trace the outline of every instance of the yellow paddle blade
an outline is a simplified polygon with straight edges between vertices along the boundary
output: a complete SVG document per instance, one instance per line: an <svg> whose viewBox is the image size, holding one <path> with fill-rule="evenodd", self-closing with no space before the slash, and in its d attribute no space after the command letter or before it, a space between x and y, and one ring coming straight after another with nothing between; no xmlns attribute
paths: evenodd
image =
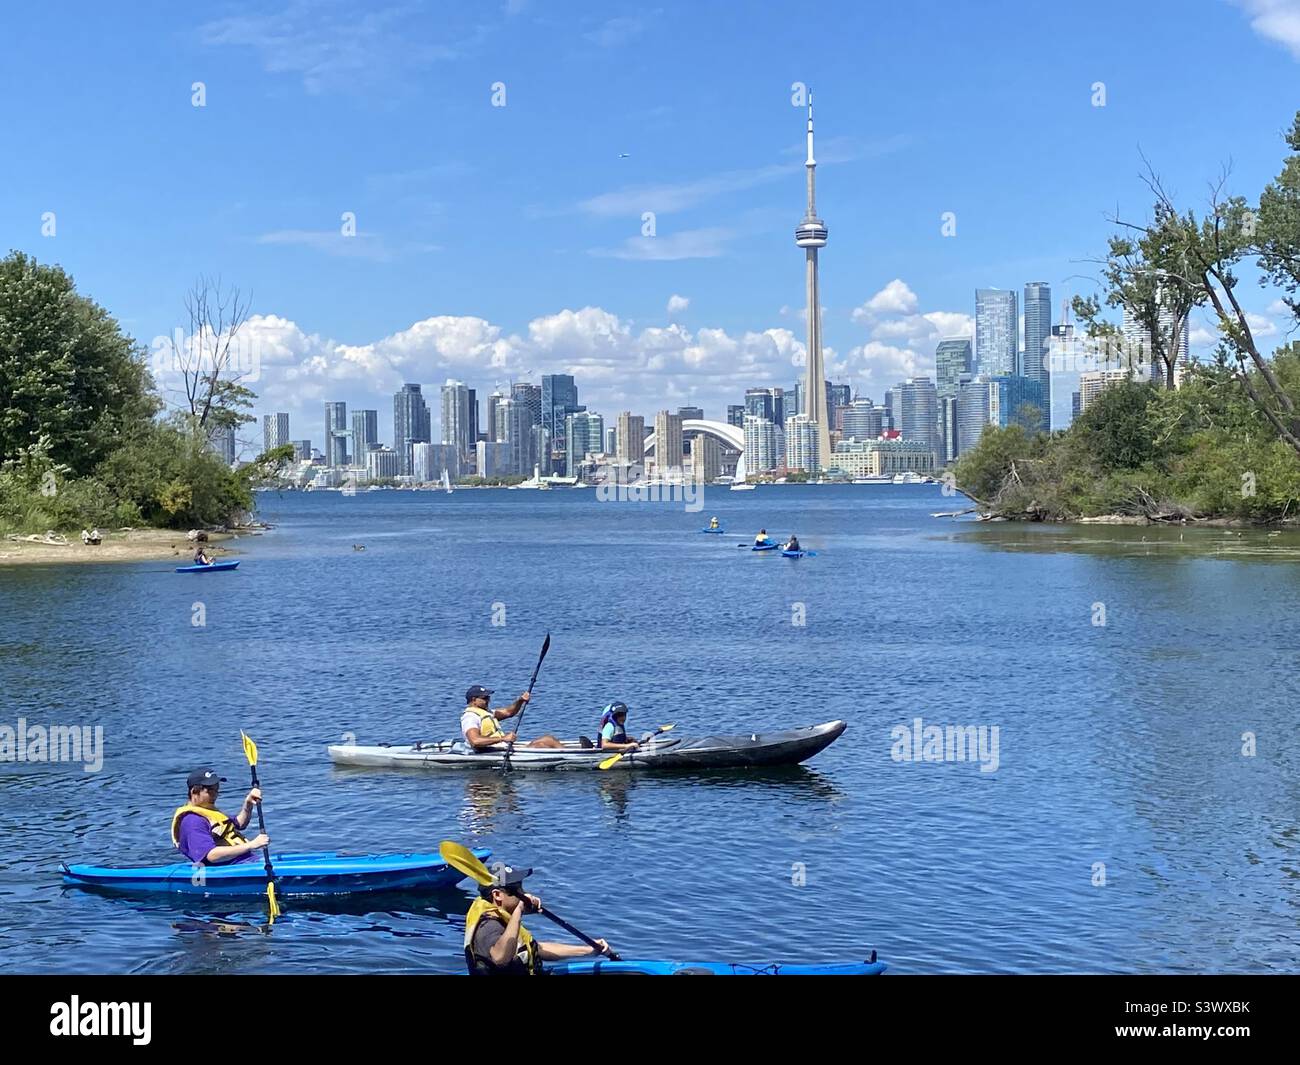
<svg viewBox="0 0 1300 1065"><path fill-rule="evenodd" d="M444 840L439 844L439 853L448 864L480 884L485 885L493 882L493 876L487 868L469 849L454 841Z"/></svg>
<svg viewBox="0 0 1300 1065"><path fill-rule="evenodd" d="M598 768L601 770L607 770L624 757L623 753L619 753L606 759L599 763Z"/></svg>
<svg viewBox="0 0 1300 1065"><path fill-rule="evenodd" d="M258 754L256 745L252 739L241 730L241 737L246 758L250 766L256 766Z"/></svg>
<svg viewBox="0 0 1300 1065"><path fill-rule="evenodd" d="M274 883L268 881L267 890L269 915L272 922L281 915L281 911L276 899Z"/></svg>

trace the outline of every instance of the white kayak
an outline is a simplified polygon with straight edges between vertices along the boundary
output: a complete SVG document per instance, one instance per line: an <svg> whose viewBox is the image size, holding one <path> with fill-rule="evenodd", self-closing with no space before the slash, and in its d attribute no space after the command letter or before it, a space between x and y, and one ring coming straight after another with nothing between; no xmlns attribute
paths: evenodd
<svg viewBox="0 0 1300 1065"><path fill-rule="evenodd" d="M709 736L690 740L666 733L653 737L638 750L620 759L610 770L688 770L763 767L799 764L821 751L844 732L847 723L837 720L813 726L775 732ZM506 759L504 748L473 752L460 740L402 745L365 746L350 744L328 746L329 756L336 765L390 768L414 767L442 770L503 769ZM517 746L509 758L509 769L533 771L594 770L613 753L573 742L555 750Z"/></svg>

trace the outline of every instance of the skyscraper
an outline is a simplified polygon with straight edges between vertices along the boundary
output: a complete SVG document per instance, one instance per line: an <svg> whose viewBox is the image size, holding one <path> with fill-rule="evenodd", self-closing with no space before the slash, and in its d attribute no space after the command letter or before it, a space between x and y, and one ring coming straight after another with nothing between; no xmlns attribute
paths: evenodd
<svg viewBox="0 0 1300 1065"><path fill-rule="evenodd" d="M342 467L347 465L348 457L347 451L348 435L346 402L326 402L325 407L325 455L326 465L330 467Z"/></svg>
<svg viewBox="0 0 1300 1065"><path fill-rule="evenodd" d="M550 436L552 452L557 458L567 452L567 415L586 410L578 402L578 394L574 377L566 374L551 374L542 376L541 393L541 423Z"/></svg>
<svg viewBox="0 0 1300 1065"><path fill-rule="evenodd" d="M232 426L215 427L210 433L209 438L210 447L222 460L228 466L234 465L236 450L235 430Z"/></svg>
<svg viewBox="0 0 1300 1065"><path fill-rule="evenodd" d="M602 415L584 411L569 413L564 423L566 476L576 477L587 454L600 452L604 445L604 427Z"/></svg>
<svg viewBox="0 0 1300 1065"><path fill-rule="evenodd" d="M883 409L875 406L871 400L861 398L853 401L843 409L842 424L842 433L844 438L852 438L863 442L877 439L885 428Z"/></svg>
<svg viewBox="0 0 1300 1065"><path fill-rule="evenodd" d="M431 441L431 417L419 384L406 383L394 396L394 449L398 454L399 473L411 474L411 444Z"/></svg>
<svg viewBox="0 0 1300 1065"><path fill-rule="evenodd" d="M975 373L989 376L1013 374L1017 371L1019 326L1017 294L1013 291L990 289L976 289Z"/></svg>
<svg viewBox="0 0 1300 1065"><path fill-rule="evenodd" d="M287 412L264 415L263 419L264 441L264 452L289 442L289 416Z"/></svg>
<svg viewBox="0 0 1300 1065"><path fill-rule="evenodd" d="M823 462L817 451L819 434L817 425L806 415L799 414L788 418L786 422L786 435L787 467L793 470L799 470L812 472L830 464L830 460Z"/></svg>
<svg viewBox="0 0 1300 1065"><path fill-rule="evenodd" d="M684 406L678 408L677 416L684 420L687 419L704 420L704 412L701 407L693 406Z"/></svg>
<svg viewBox="0 0 1300 1065"><path fill-rule="evenodd" d="M936 349L936 394L941 398L956 395L962 374L968 374L972 371L971 360L971 340L955 338L940 341Z"/></svg>
<svg viewBox="0 0 1300 1065"><path fill-rule="evenodd" d="M617 461L624 465L641 465L644 461L644 441L645 437L643 416L624 411L617 418Z"/></svg>
<svg viewBox="0 0 1300 1065"><path fill-rule="evenodd" d="M711 483L722 475L723 467L720 441L713 437L700 433L693 436L691 451L693 480L704 483Z"/></svg>
<svg viewBox="0 0 1300 1065"><path fill-rule="evenodd" d="M899 410L899 419L895 426L901 433L902 439L927 445L937 456L941 450L939 436L938 405L935 384L926 376L909 379L894 387L893 396Z"/></svg>
<svg viewBox="0 0 1300 1065"><path fill-rule="evenodd" d="M1124 368L1133 370L1134 376L1145 376L1161 382L1165 381L1165 365L1160 353L1174 344L1175 316L1172 310L1161 308L1154 332L1150 329L1126 306L1123 311L1123 331L1126 358ZM1178 326L1177 359L1175 366L1175 386L1179 382L1189 358L1189 322L1186 315ZM1113 363L1110 368L1119 368Z"/></svg>
<svg viewBox="0 0 1300 1065"><path fill-rule="evenodd" d="M770 471L777 465L777 443L775 426L770 420L747 413L744 426L746 470L751 474Z"/></svg>
<svg viewBox="0 0 1300 1065"><path fill-rule="evenodd" d="M1045 389L1050 378L1049 359L1049 347L1051 332L1051 290L1049 284L1042 282L1031 282L1024 285L1024 352L1020 375L1042 383Z"/></svg>
<svg viewBox="0 0 1300 1065"><path fill-rule="evenodd" d="M809 95L806 171L807 193L807 209L803 220L796 229L796 244L806 251L807 356L804 397L801 409L816 425L819 461L828 461L831 453L829 438L829 417L824 379L818 269L818 250L826 244L829 230L815 212L815 168L812 99Z"/></svg>
<svg viewBox="0 0 1300 1065"><path fill-rule="evenodd" d="M373 445L378 446L377 410L357 410L352 412L352 463L356 466L366 466L366 458Z"/></svg>
<svg viewBox="0 0 1300 1065"><path fill-rule="evenodd" d="M729 404L727 407L727 424L743 429L746 409L743 404Z"/></svg>
<svg viewBox="0 0 1300 1065"><path fill-rule="evenodd" d="M488 397L486 415L485 432L489 442L498 442L504 440L504 428L498 423L497 412L498 405L505 397L499 391L495 391Z"/></svg>
<svg viewBox="0 0 1300 1065"><path fill-rule="evenodd" d="M680 470L683 465L684 446L681 417L664 410L657 414L655 420L655 456L657 469L661 477L669 470Z"/></svg>
<svg viewBox="0 0 1300 1065"><path fill-rule="evenodd" d="M471 435L471 422L469 402L469 388L463 383L449 378L441 388L441 443L456 448L463 462L468 462L473 442Z"/></svg>

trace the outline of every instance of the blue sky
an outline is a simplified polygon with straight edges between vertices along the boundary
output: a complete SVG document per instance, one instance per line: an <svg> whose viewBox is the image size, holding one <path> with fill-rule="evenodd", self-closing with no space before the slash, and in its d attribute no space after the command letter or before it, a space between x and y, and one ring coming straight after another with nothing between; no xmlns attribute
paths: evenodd
<svg viewBox="0 0 1300 1065"><path fill-rule="evenodd" d="M1141 218L1149 200L1138 177L1143 151L1182 200L1199 206L1209 180L1231 161L1233 187L1252 197L1278 169L1300 91L1300 0L1155 0L1058 5L923 3L578 4L525 0L471 4L296 2L285 4L135 5L50 4L9 19L0 46L0 108L6 144L0 243L61 264L142 343L183 325L183 292L203 272L252 290L261 411L290 410L294 437L320 437L324 399L379 408L382 436L391 430L391 393L404 379L435 388L450 376L481 389L546 372L575 372L583 400L607 415L699 402L715 418L750 385L792 384L802 353L802 259L791 234L803 211L802 113L790 104L794 81L814 89L818 132L818 207L831 232L822 260L825 337L835 375L876 398L900 377L929 370L936 340L968 329L975 287L1050 281L1056 299L1092 288L1090 259L1103 251L1112 211ZM1269 293L1251 288L1246 298L1261 320L1286 329ZM957 236L941 237L941 215L955 212ZM644 211L655 212L655 237L640 237ZM340 234L344 211L356 214L356 237ZM493 83L505 83L505 107L493 107ZM44 213L55 212L55 236L41 235ZM193 82L206 88L205 107L192 106ZM1094 82L1105 83L1106 106L1093 106Z"/></svg>

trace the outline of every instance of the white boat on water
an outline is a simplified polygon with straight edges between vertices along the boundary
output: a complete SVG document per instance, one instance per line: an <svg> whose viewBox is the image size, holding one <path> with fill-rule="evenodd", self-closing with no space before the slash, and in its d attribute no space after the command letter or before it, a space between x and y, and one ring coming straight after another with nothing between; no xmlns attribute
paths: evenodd
<svg viewBox="0 0 1300 1065"><path fill-rule="evenodd" d="M919 474L913 471L908 471L895 474L891 482L896 485L903 484L922 484L926 483L925 478Z"/></svg>
<svg viewBox="0 0 1300 1065"><path fill-rule="evenodd" d="M449 494L453 491L450 483L448 470L444 468L442 476L442 486L444 491Z"/></svg>
<svg viewBox="0 0 1300 1065"><path fill-rule="evenodd" d="M854 478L851 482L856 485L867 485L888 484L893 483L892 477L880 475L882 476L869 476Z"/></svg>
<svg viewBox="0 0 1300 1065"><path fill-rule="evenodd" d="M730 491L752 491L756 489L757 485L741 482L743 483L735 483L730 486Z"/></svg>

